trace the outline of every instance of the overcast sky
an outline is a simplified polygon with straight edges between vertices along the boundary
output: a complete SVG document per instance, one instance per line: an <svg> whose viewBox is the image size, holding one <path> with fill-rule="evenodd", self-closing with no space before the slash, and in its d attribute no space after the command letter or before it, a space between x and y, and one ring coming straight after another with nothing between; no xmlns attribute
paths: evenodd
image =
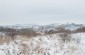
<svg viewBox="0 0 85 55"><path fill-rule="evenodd" d="M21 24L44 24L59 23L80 23L85 24L85 0L0 0L0 25L6 25Z"/></svg>

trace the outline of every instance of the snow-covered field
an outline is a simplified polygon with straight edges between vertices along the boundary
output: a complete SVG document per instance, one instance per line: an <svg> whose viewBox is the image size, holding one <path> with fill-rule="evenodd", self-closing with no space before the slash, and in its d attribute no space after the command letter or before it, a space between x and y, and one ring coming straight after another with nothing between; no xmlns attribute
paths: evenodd
<svg viewBox="0 0 85 55"><path fill-rule="evenodd" d="M30 37L32 38L22 37L22 38L18 36L14 41L12 41L8 44L4 43L3 45L0 45L0 55L85 55L85 33L79 33L75 34L72 34L72 40L69 42L62 42L58 34L48 35L44 36Z"/></svg>

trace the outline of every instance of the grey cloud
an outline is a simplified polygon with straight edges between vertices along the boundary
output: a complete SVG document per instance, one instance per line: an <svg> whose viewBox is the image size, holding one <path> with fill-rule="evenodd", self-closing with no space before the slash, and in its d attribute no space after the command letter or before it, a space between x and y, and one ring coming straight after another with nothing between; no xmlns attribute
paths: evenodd
<svg viewBox="0 0 85 55"><path fill-rule="evenodd" d="M83 23L85 22L81 19L85 19L85 10L84 12L85 8L85 0L1 0L0 3L0 19L1 19L0 21L4 24L9 23L7 24L12 23L11 20L14 19L16 19L12 22L21 23L36 23L40 24L42 22L43 25L43 21L45 23L60 22L58 23L62 22L60 23L70 22L79 23ZM17 20L21 19L19 20L22 20L18 22ZM74 21L77 20L77 18L79 22ZM64 21L62 20L67 19ZM34 19L35 21L32 20ZM41 22L38 22L39 21Z"/></svg>

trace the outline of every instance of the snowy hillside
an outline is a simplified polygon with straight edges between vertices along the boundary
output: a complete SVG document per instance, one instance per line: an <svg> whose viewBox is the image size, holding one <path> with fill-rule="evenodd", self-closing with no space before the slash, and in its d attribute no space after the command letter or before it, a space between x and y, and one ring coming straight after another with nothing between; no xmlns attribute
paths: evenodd
<svg viewBox="0 0 85 55"><path fill-rule="evenodd" d="M43 28L44 30L49 29L47 30L51 29L54 29L60 26L62 26L66 28L67 29L71 29L71 30L79 28L85 25L81 24L70 23L69 25L69 23L65 24L61 24L53 23L55 24L46 25L42 25L30 24L20 24L14 25L2 26L5 27L18 29L25 28L37 28L35 29Z"/></svg>
<svg viewBox="0 0 85 55"><path fill-rule="evenodd" d="M60 37L59 34L48 35L44 36L40 36L28 38L29 37L23 37L17 36L17 38L13 41L11 41L11 42L7 44L5 43L1 45L0 46L0 55L85 55L85 33L75 33L77 34L72 34L72 38L71 38L70 42L63 42Z"/></svg>
<svg viewBox="0 0 85 55"><path fill-rule="evenodd" d="M25 28L35 28L39 27L39 25L33 24L18 24L14 25L8 25L3 27L5 27L18 29Z"/></svg>

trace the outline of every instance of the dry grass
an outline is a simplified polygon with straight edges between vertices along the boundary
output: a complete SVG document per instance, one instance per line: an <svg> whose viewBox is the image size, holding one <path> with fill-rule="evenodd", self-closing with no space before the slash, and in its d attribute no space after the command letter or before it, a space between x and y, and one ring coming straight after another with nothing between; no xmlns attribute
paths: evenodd
<svg viewBox="0 0 85 55"><path fill-rule="evenodd" d="M7 43L8 45L9 42L15 40L11 37L5 36L1 36L0 39L0 45L5 44L3 43Z"/></svg>
<svg viewBox="0 0 85 55"><path fill-rule="evenodd" d="M37 51L38 53L42 53L44 50L44 48L42 48L39 46L38 46L32 51Z"/></svg>
<svg viewBox="0 0 85 55"><path fill-rule="evenodd" d="M25 55L27 52L29 48L27 44L21 44L20 48L23 54Z"/></svg>

